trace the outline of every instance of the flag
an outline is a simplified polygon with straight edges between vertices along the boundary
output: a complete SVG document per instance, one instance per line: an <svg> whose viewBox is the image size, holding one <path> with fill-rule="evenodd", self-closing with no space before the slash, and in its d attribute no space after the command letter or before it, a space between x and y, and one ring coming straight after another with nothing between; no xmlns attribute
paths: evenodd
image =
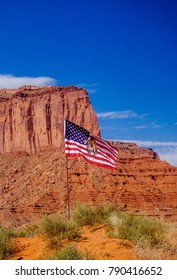
<svg viewBox="0 0 177 280"><path fill-rule="evenodd" d="M80 156L84 157L85 160L94 165L101 166L107 168L116 169L116 164L118 152L117 148L116 148L100 138L93 135L89 133L89 131L65 119L64 123L64 127L65 149L65 155L66 157L71 156L75 157L76 156Z"/></svg>

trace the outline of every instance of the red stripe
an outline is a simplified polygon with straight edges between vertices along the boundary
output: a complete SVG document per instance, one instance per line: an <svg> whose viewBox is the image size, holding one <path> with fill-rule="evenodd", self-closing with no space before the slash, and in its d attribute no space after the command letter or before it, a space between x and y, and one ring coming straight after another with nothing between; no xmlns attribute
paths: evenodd
<svg viewBox="0 0 177 280"><path fill-rule="evenodd" d="M97 146L99 146L108 151L114 156L117 157L118 151L118 149L112 146L106 142L102 140L102 142L100 139L96 138L96 142ZM106 154L106 151L105 152Z"/></svg>
<svg viewBox="0 0 177 280"><path fill-rule="evenodd" d="M109 157L110 153L113 157L117 158L118 153L118 149L116 148L113 149L113 148L109 146L109 144L103 141L97 140L96 141L97 146L102 147L100 148L104 149L103 153L104 151Z"/></svg>
<svg viewBox="0 0 177 280"><path fill-rule="evenodd" d="M77 147L75 148L67 146L66 151L67 149L66 153L69 154L69 151L78 151L79 153L80 154L84 156L84 157L88 157L88 156L92 158L94 162L94 159L100 160L106 162L106 163L114 165L115 163L115 161L113 162L110 161L108 157L108 159L106 158L99 157L98 152L97 155L93 156L95 155L88 154L87 149L85 154L84 152L79 150ZM78 153L73 154L72 152L72 154L70 153L72 155L78 155Z"/></svg>
<svg viewBox="0 0 177 280"><path fill-rule="evenodd" d="M115 161L116 159L117 161L117 153L115 157L114 154L109 150L103 146L99 144L100 145L96 145L101 149L106 149L107 150L105 153L105 150L103 151L104 150L98 150L99 153L105 157L105 156L110 158ZM76 142L71 142L66 140L65 143L68 145L76 145L74 146L79 147L83 149L85 148L86 152L87 150L86 146L84 147L78 143Z"/></svg>
<svg viewBox="0 0 177 280"><path fill-rule="evenodd" d="M108 157L113 159L115 161L117 159L117 155L115 156L112 152L108 151L110 150L106 151L105 152L105 148L99 145L96 146L99 147L102 154L108 156ZM103 148L104 150L102 150Z"/></svg>
<svg viewBox="0 0 177 280"><path fill-rule="evenodd" d="M74 144L76 143L66 142L67 146L66 144L66 148L70 148L70 150L74 149L78 150L78 148L80 152L84 152L82 151L80 151L80 149L84 149L87 153L88 156L88 152L86 146L83 147L82 145ZM102 150L98 150L97 155L99 154L103 156L105 159L105 157L107 158L111 158L110 156L108 157L107 154L105 154ZM112 160L115 161L115 159L113 156ZM75 147L70 147L73 146Z"/></svg>
<svg viewBox="0 0 177 280"><path fill-rule="evenodd" d="M106 164L94 162L93 161L89 161L86 157L85 159L86 161L94 165L101 167L105 167L111 169L116 170L116 166L114 167ZM82 155L80 154L69 154L65 153L66 156L69 157L82 157Z"/></svg>
<svg viewBox="0 0 177 280"><path fill-rule="evenodd" d="M85 146L84 148L83 146L78 144L74 142L75 143L71 142L66 142L67 146L66 144L66 149L70 150L71 151L77 151L82 154L86 156L88 156L88 152ZM108 158L107 154L103 153L102 151L98 150L97 154L94 156L90 154L89 155L90 157L95 158L99 160L101 160L112 163L113 165L115 162L115 158L110 157L110 155ZM83 150L87 153L85 153L80 149L85 149ZM102 154L103 158L99 157L100 154L101 156ZM75 147L70 147L71 145Z"/></svg>

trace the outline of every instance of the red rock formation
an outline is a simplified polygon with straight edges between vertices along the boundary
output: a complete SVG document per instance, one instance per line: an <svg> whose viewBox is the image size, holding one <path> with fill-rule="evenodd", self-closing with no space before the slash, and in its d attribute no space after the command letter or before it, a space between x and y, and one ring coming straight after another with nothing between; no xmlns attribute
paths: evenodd
<svg viewBox="0 0 177 280"><path fill-rule="evenodd" d="M63 122L64 118L72 121L81 126L82 126L91 131L96 135L99 135L99 130L96 115L93 110L85 90L71 86L65 87L37 87L25 86L18 89L8 90L6 89L0 90L0 153L10 153L17 152L31 154L36 154L42 151L55 148L61 148L63 145Z"/></svg>
<svg viewBox="0 0 177 280"><path fill-rule="evenodd" d="M120 149L119 156L119 161L117 165L117 171L113 171L103 168L94 166L89 164L82 158L69 158L69 181L71 209L79 202L91 205L104 204L115 204L122 210L137 213L141 215L147 215L161 218L170 221L177 221L177 169L167 163L160 160L152 150L139 148L135 144L117 143ZM66 167L64 153L56 151L51 151L32 156L20 156L2 155L0 161L0 223L8 225L25 223L45 213L52 213L57 212L63 215L67 216Z"/></svg>
<svg viewBox="0 0 177 280"><path fill-rule="evenodd" d="M12 224L17 225L28 221L45 213L58 212L65 216L67 212L66 169L64 153L61 148L63 141L63 121L64 117L80 125L97 134L99 133L96 116L92 109L85 91L72 87L24 87L20 89L9 91L1 90L0 115L0 128L2 136L0 142L1 155L0 160L0 224L8 225ZM90 165L82 158L69 158L69 181L71 209L79 202L86 203L90 205L113 203L123 210L145 215L155 216L170 221L177 221L177 169L169 164L160 160L158 156L152 149L140 148L136 144L116 142L119 152L119 158L116 171ZM10 155L5 153L14 152L25 152L29 155Z"/></svg>

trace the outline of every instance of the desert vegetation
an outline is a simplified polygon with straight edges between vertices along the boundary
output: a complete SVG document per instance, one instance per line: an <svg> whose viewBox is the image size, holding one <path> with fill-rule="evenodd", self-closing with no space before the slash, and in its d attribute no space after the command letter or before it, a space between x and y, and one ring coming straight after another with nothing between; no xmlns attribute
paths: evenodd
<svg viewBox="0 0 177 280"><path fill-rule="evenodd" d="M139 259L177 259L177 223L167 223L146 217L125 213L113 206L100 206L92 207L85 205L79 205L73 210L71 219L68 222L68 220L57 215L45 215L39 220L37 222L18 229L0 227L0 259L10 259L15 250L17 250L15 242L15 237L28 237L38 235L43 236L43 238L47 240L47 246L53 250L53 254L49 256L43 256L44 259L63 259L67 260L90 259L94 259L92 252L82 252L78 250L76 245L71 242L82 240L82 231L85 226L92 227L98 224L103 225L106 229L107 235L111 238L118 238L122 240L122 244L126 244L127 240L131 241L134 245L133 249L139 257Z"/></svg>

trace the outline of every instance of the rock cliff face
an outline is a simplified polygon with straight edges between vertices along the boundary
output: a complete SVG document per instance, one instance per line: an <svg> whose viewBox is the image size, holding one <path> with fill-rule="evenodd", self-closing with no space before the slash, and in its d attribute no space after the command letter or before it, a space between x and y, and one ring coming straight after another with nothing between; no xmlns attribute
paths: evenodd
<svg viewBox="0 0 177 280"><path fill-rule="evenodd" d="M15 153L13 152L32 154L36 154L42 151L55 148L61 148L63 145L63 122L64 118L72 121L95 133L95 135L99 135L99 130L96 115L93 110L85 90L71 86L67 87L39 87L25 86L15 90L10 90L4 89L0 90L0 153Z"/></svg>
<svg viewBox="0 0 177 280"><path fill-rule="evenodd" d="M27 222L44 214L57 212L63 215L67 215L66 169L65 156L62 148L63 142L63 121L64 117L84 127L98 135L99 131L96 115L93 111L85 91L72 87L24 87L17 90L0 90L0 113L0 147L1 151L0 162L0 224L9 225L18 225ZM166 162L160 160L158 156L152 149L142 148L132 143L114 142L113 144L119 148L119 157L116 171L90 165L82 158L69 158L69 181L71 209L79 202L91 205L102 204L116 204L121 210L160 218L169 221L177 221L177 169Z"/></svg>

